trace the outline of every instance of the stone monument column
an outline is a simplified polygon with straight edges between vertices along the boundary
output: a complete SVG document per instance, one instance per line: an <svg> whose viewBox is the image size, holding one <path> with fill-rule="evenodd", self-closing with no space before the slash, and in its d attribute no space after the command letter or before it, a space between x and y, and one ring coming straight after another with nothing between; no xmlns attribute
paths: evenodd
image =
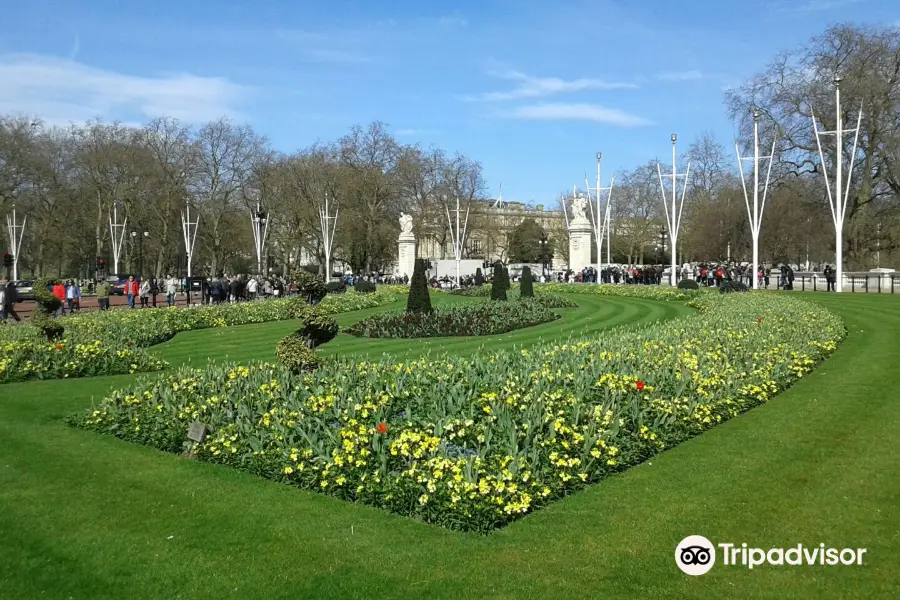
<svg viewBox="0 0 900 600"><path fill-rule="evenodd" d="M400 222L401 228L401 232L398 238L398 250L397 275L401 277L405 275L412 278L415 265L416 251L416 239L412 231L412 217L405 213L401 213Z"/></svg>
<svg viewBox="0 0 900 600"><path fill-rule="evenodd" d="M582 196L577 196L573 202L572 209L573 215L569 222L569 267L572 271L579 272L584 268L592 265L591 257L592 245L592 232L593 228L585 213L587 200Z"/></svg>

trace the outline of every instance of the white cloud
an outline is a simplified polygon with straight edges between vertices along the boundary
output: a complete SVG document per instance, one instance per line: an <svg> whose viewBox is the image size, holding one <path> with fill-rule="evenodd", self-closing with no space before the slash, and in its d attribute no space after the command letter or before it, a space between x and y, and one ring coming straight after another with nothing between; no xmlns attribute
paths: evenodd
<svg viewBox="0 0 900 600"><path fill-rule="evenodd" d="M491 101L503 101L543 97L556 94L567 93L589 90L608 90L631 89L638 88L635 84L612 82L597 79L583 78L572 80L567 80L551 77L545 78L533 77L517 71L500 72L491 74L504 79L518 82L518 86L512 90L503 92L490 92L466 98L470 100Z"/></svg>
<svg viewBox="0 0 900 600"><path fill-rule="evenodd" d="M400 129L395 132L395 135L405 137L415 136L432 135L439 133L438 131L429 129L420 129L410 128L408 129Z"/></svg>
<svg viewBox="0 0 900 600"><path fill-rule="evenodd" d="M113 119L123 115L141 115L145 117L170 116L189 123L197 123L237 114L236 107L250 90L223 78L194 76L190 74L172 74L148 77L123 74L92 67L70 59L28 54L7 54L0 57L0 114L21 113L36 115L53 124L84 121L97 117Z"/></svg>
<svg viewBox="0 0 900 600"><path fill-rule="evenodd" d="M690 70L688 71L659 73L658 78L663 81L680 82L701 80L703 78L703 74L698 70Z"/></svg>
<svg viewBox="0 0 900 600"><path fill-rule="evenodd" d="M526 120L567 120L590 121L610 125L624 127L632 127L648 125L653 123L642 117L630 114L618 109L608 108L602 106L589 104L545 103L534 105L519 107L500 113L502 117Z"/></svg>

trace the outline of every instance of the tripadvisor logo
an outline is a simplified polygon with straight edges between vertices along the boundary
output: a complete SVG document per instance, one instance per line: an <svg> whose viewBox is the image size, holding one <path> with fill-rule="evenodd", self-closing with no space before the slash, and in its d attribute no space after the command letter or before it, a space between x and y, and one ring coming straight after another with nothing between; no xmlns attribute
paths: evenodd
<svg viewBox="0 0 900 600"><path fill-rule="evenodd" d="M750 547L746 544L720 543L715 545L703 536L691 535L680 542L675 549L675 560L679 568L688 575L697 576L707 573L716 563L717 547L723 566L739 566L751 569L765 564L779 566L809 566L862 565L866 548L839 548L826 547L823 542L817 546L808 547L801 544L788 548L774 548L766 549Z"/></svg>

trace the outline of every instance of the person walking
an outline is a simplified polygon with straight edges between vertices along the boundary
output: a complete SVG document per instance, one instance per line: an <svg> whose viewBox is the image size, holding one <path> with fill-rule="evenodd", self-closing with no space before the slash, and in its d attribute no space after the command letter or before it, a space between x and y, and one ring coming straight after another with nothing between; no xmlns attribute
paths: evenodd
<svg viewBox="0 0 900 600"><path fill-rule="evenodd" d="M58 279L55 283L52 288L51 293L59 300L61 304L59 308L56 312L56 316L60 316L65 314L66 298L66 288L62 281Z"/></svg>
<svg viewBox="0 0 900 600"><path fill-rule="evenodd" d="M73 312L80 309L81 290L77 280L70 280L66 288L66 301L70 315L74 313Z"/></svg>
<svg viewBox="0 0 900 600"><path fill-rule="evenodd" d="M125 289L124 292L127 297L128 303L128 307L132 309L135 308L135 297L137 297L139 293L139 286L138 282L134 278L134 276L129 276L128 280L125 285Z"/></svg>
<svg viewBox="0 0 900 600"><path fill-rule="evenodd" d="M141 308L147 308L148 304L148 300L151 292L151 279L144 279L141 283L139 288L140 304Z"/></svg>
<svg viewBox="0 0 900 600"><path fill-rule="evenodd" d="M13 281L0 281L0 322L4 321L8 318L13 318L16 322L21 321L21 318L15 310L15 304L17 300L17 291Z"/></svg>
<svg viewBox="0 0 900 600"><path fill-rule="evenodd" d="M156 277L150 279L150 288L151 304L153 308L157 308L157 296L159 293L159 287Z"/></svg>
<svg viewBox="0 0 900 600"><path fill-rule="evenodd" d="M110 284L105 280L101 280L96 287L96 293L98 304L100 310L109 310Z"/></svg>
<svg viewBox="0 0 900 600"><path fill-rule="evenodd" d="M169 273L165 282L166 294L166 298L168 306L171 307L175 306L176 302L177 284L177 280Z"/></svg>

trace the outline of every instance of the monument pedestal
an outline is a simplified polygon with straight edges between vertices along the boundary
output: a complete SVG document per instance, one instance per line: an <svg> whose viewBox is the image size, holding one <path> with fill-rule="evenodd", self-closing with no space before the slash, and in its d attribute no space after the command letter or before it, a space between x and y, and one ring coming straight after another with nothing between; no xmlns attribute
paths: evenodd
<svg viewBox="0 0 900 600"><path fill-rule="evenodd" d="M416 241L415 236L411 233L401 233L398 239L398 250L397 275L401 277L405 275L411 279L414 271L416 254Z"/></svg>
<svg viewBox="0 0 900 600"><path fill-rule="evenodd" d="M590 223L586 218L578 219L577 218L570 221L569 226L569 269L578 272L587 267L592 265L591 259L592 241L592 227Z"/></svg>

